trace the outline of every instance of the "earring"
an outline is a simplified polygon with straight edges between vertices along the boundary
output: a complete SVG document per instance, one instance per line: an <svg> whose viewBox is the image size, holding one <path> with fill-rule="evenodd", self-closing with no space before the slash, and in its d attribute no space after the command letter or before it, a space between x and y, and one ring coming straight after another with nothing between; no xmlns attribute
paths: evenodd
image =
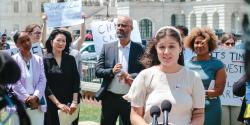
<svg viewBox="0 0 250 125"><path fill-rule="evenodd" d="M182 54L183 53L179 53L180 57Z"/></svg>

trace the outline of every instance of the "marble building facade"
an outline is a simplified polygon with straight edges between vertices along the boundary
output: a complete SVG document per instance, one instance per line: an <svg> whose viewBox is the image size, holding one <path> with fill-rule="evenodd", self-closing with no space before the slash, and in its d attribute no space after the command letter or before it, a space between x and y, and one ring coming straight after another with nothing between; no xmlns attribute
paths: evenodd
<svg viewBox="0 0 250 125"><path fill-rule="evenodd" d="M95 20L104 20L108 18L113 18L118 16L116 15L128 15L134 19L138 21L142 39L146 39L152 37L156 30L165 25L184 25L191 29L194 27L208 26L212 28L217 30L219 29L225 32L241 33L241 27L242 9L244 5L244 0L83 0L83 10L86 15L91 17L86 20L86 24L89 29L89 23ZM56 0L0 0L0 32L4 31L9 32L15 30L22 30L27 24L34 23L41 24L42 4L45 2L56 2Z"/></svg>

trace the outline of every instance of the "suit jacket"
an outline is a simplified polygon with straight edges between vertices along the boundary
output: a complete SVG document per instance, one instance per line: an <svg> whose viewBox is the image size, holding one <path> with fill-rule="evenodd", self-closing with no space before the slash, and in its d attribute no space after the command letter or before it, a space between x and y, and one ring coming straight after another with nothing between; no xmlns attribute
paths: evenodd
<svg viewBox="0 0 250 125"><path fill-rule="evenodd" d="M102 50L100 54L96 68L96 76L99 78L103 78L103 81L101 87L103 87L105 91L106 91L111 82L115 75L112 71L113 67L118 63L118 42L114 42L110 43L104 44ZM131 78L135 78L140 71L144 68L142 64L139 61L140 58L144 52L144 51L141 45L137 43L131 41L130 51L129 56L128 69L128 73L133 77Z"/></svg>
<svg viewBox="0 0 250 125"><path fill-rule="evenodd" d="M32 68L33 82L32 80L34 91L33 95L36 95L39 99L39 100L43 98L45 102L45 89L47 80L46 79L44 70L43 59L40 57L36 55L32 54L31 63L32 61ZM27 92L25 87L26 85L25 81L26 77L25 73L25 69L26 63L24 66L23 64L23 60L20 53L18 53L14 55L13 58L15 60L19 66L21 70L21 76L20 80L18 80L16 84L14 84L11 86L15 94L17 95L18 99L24 103L26 98L29 96L30 96ZM46 110L46 102L45 105L41 106L41 110L45 112Z"/></svg>

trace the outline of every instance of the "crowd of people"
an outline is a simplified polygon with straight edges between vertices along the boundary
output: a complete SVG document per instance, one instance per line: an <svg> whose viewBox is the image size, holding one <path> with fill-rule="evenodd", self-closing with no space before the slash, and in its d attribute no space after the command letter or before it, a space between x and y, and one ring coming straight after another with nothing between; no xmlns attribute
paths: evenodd
<svg viewBox="0 0 250 125"><path fill-rule="evenodd" d="M226 68L222 61L212 56L212 54L218 47L228 49L236 47L237 40L233 34L225 33L219 40L214 31L207 27L198 28L193 28L189 34L187 28L183 26L174 27L170 26L164 26L157 31L154 37L147 42L147 47L141 56L137 56L138 52L134 52L133 42L129 38L132 27L130 18L118 17L117 28L118 43L116 42L104 45L100 55L96 69L96 76L104 79L97 95L98 99L102 100L101 125L115 124L119 115L123 124L127 125L131 124L135 125L152 124L152 118L150 115L150 109L154 106L160 106L163 100L169 100L172 104L172 109L168 117L170 122L175 125L186 125L190 124L195 125L240 125L241 123L237 121L237 116L240 111L240 106L222 106L220 98L224 91L226 84L227 77ZM139 64L132 72L131 68L138 62L143 65L143 69L139 68ZM130 123L128 124L126 120L125 113L130 116ZM163 123L162 118L162 114L158 119L159 124ZM134 58L134 64L129 60ZM127 107L127 102L129 102L130 107ZM132 50L133 56L130 55ZM131 85L131 78L133 81ZM129 110L131 112L125 112ZM133 57L134 55L138 58ZM114 53L116 51L117 55Z"/></svg>
<svg viewBox="0 0 250 125"><path fill-rule="evenodd" d="M237 40L233 34L227 32L219 39L209 27L193 28L189 34L186 26L164 26L157 31L152 39L148 41L145 51L141 44L133 42L130 38L133 27L133 22L131 18L127 16L118 16L117 20L116 29L118 41L104 44L100 53L96 67L96 76L103 79L100 89L97 91L96 98L101 101L101 125L115 125L118 117L123 125L147 125L152 123L152 118L150 115L150 108L156 105L160 107L162 100L169 100L172 104L172 108L169 114L169 123L176 125L240 125L235 115L240 112L240 107L221 106L220 97L223 93L226 84L227 76L225 66L222 61L212 56L212 52L218 47L229 49L237 46ZM73 120L72 125L77 125L79 116L80 90L81 67L79 55L79 51L84 40L85 24L81 24L80 29L80 36L74 41L70 31L66 28L55 28L46 39L46 15L43 19L44 23L42 27L36 24L28 25L25 30L16 32L12 38L20 52L12 56L21 69L21 77L16 84L12 84L8 86L9 91L13 92L23 104L30 118L32 125L60 125L61 121L58 114L58 110L70 114L76 113L77 117ZM241 122L248 121L250 106L245 104L249 102L250 96L249 97L250 85L246 80L240 80L235 86L234 93L238 96L245 96L244 92L239 94L237 93L246 89L247 93L242 105L246 107L241 109ZM14 108L9 108L8 112L13 112L10 122L11 125L18 125L19 121ZM1 50L7 50L11 48L6 41L7 34L1 34ZM37 44L42 45L40 54L33 54L31 48ZM162 114L158 119L159 124L163 123L162 118ZM234 114L229 117L228 114Z"/></svg>
<svg viewBox="0 0 250 125"><path fill-rule="evenodd" d="M80 67L79 51L84 39L85 23L81 24L80 29L81 34L75 42L73 42L72 36L69 30L65 28L57 28L52 31L46 41L46 15L43 19L44 23L43 27L36 24L30 24L22 31L17 31L13 36L13 40L19 51L12 56L19 66L21 70L21 78L14 84L9 84L7 87L9 93L14 93L23 104L30 119L32 125L58 125L62 124L58 114L58 110L70 115L75 114L76 117L71 124L78 125L80 94ZM9 122L10 125L19 125L19 119L15 107L6 107L8 112L12 113ZM1 50L6 50L11 49L6 41L6 34L2 34L1 41L2 45L7 45L9 46L1 46ZM35 53L34 53L31 46L36 46L37 49Z"/></svg>

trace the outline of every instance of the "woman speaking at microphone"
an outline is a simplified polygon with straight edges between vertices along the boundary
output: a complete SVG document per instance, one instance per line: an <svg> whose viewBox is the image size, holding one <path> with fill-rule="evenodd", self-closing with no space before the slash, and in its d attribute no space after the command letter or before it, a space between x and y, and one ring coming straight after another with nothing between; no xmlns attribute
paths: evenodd
<svg viewBox="0 0 250 125"><path fill-rule="evenodd" d="M184 64L180 32L175 28L170 26L166 26L158 30L155 36L155 41L151 42L148 46L141 60L145 67L149 67L139 73L139 74L133 82L128 94L125 95L124 98L131 102L131 121L133 125L147 125L152 123L152 119L150 116L150 109L153 105L160 106L163 100L169 100L172 104L172 108L169 114L169 124L180 125L202 125L204 121L205 92L200 77L192 71L183 67ZM158 123L161 124L163 123L162 112L158 119Z"/></svg>

